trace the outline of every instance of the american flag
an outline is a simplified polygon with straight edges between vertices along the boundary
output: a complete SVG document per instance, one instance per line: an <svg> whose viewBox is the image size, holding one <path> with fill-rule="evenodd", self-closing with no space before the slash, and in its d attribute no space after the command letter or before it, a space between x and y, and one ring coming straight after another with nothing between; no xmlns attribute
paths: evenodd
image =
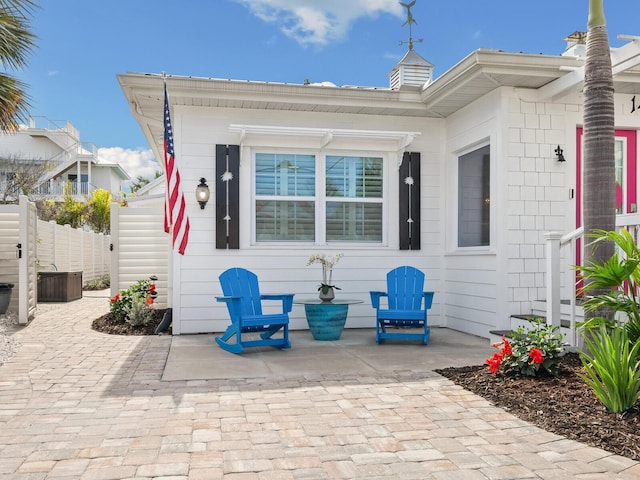
<svg viewBox="0 0 640 480"><path fill-rule="evenodd" d="M186 204L180 183L180 173L175 161L173 135L166 84L165 82L164 89L164 157L167 185L165 202L164 223L165 232L172 234L172 244L174 249L178 244L178 252L183 256L188 243L190 224L189 219L186 213Z"/></svg>

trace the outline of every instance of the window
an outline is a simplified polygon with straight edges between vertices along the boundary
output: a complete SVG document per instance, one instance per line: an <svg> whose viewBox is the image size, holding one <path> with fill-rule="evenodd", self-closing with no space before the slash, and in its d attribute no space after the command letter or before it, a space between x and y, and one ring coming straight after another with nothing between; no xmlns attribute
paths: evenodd
<svg viewBox="0 0 640 480"><path fill-rule="evenodd" d="M327 156L325 172L327 201L326 206L326 242L337 241L382 242L382 169L383 163L381 158L361 157Z"/></svg>
<svg viewBox="0 0 640 480"><path fill-rule="evenodd" d="M490 242L490 146L488 145L458 157L458 247L467 247L488 246Z"/></svg>
<svg viewBox="0 0 640 480"><path fill-rule="evenodd" d="M71 194L84 194L84 195L88 194L88 174L81 174L80 179L81 183L78 186L78 176L75 174L69 174L68 179L71 183Z"/></svg>
<svg viewBox="0 0 640 480"><path fill-rule="evenodd" d="M258 153L256 157L256 241L314 241L315 235L315 156L311 155L281 154L272 154Z"/></svg>
<svg viewBox="0 0 640 480"><path fill-rule="evenodd" d="M627 213L623 211L623 206L627 204L624 200L625 193L625 170L624 166L626 162L624 156L626 144L622 139L616 138L615 141L614 153L615 171L616 204L616 214Z"/></svg>
<svg viewBox="0 0 640 480"><path fill-rule="evenodd" d="M383 242L383 159L378 157L296 154L257 153L255 161L255 215L256 241L261 242L295 241L320 243L341 242Z"/></svg>

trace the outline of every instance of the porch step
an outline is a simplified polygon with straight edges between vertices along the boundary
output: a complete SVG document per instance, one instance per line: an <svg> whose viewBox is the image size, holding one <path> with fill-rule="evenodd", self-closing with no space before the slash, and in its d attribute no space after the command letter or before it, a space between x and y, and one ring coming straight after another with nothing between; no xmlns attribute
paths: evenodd
<svg viewBox="0 0 640 480"><path fill-rule="evenodd" d="M528 325L531 320L538 319L546 320L546 316L541 315L527 314L516 314L511 316L512 322L513 325L515 319L518 326L519 324ZM570 328L570 321L565 319L561 319L561 328ZM517 324L516 328L517 330Z"/></svg>
<svg viewBox="0 0 640 480"><path fill-rule="evenodd" d="M517 330L519 326L523 326L526 330L530 325L530 320L540 318L538 319L546 320L545 315L527 314L515 314L510 316L510 323L512 328L509 330L490 330L490 345L501 342L503 334L508 339L512 338L512 334ZM566 339L568 336L570 332L570 321L565 319L561 319L561 324L560 333L564 334Z"/></svg>

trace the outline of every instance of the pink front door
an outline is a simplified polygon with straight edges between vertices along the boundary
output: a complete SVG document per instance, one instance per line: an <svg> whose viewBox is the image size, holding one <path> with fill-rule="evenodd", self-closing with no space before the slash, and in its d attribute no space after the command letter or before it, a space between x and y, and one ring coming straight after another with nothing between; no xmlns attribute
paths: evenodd
<svg viewBox="0 0 640 480"><path fill-rule="evenodd" d="M638 212L637 199L637 130L615 130L615 142L616 210L616 214L633 213ZM582 227L582 200L583 196L582 187L582 143L583 129L578 127L576 138L576 228ZM578 239L576 247L576 265L581 265L582 255L581 243ZM581 279L577 278L577 291L579 292L582 285Z"/></svg>
<svg viewBox="0 0 640 480"><path fill-rule="evenodd" d="M637 132L633 130L616 130L615 158L616 168L616 213L634 213L638 211L637 206ZM583 129L578 127L576 138L576 220L576 228L582 226L582 144Z"/></svg>

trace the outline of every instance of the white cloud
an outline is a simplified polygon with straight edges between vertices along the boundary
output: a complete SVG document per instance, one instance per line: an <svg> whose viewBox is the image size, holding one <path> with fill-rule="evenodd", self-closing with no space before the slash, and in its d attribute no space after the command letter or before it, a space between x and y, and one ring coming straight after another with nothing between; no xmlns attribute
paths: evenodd
<svg viewBox="0 0 640 480"><path fill-rule="evenodd" d="M136 180L139 175L150 180L154 180L156 171L162 171L153 154L151 149L127 149L120 147L98 148L98 156L102 159L110 163L117 163L128 173L132 180Z"/></svg>
<svg viewBox="0 0 640 480"><path fill-rule="evenodd" d="M363 17L374 17L379 14L386 13L402 17L405 11L397 0L247 0L235 0L239 3L249 8L251 12L265 22L276 23L285 34L303 45L325 45L330 42L343 39L346 35L351 24L357 19Z"/></svg>

